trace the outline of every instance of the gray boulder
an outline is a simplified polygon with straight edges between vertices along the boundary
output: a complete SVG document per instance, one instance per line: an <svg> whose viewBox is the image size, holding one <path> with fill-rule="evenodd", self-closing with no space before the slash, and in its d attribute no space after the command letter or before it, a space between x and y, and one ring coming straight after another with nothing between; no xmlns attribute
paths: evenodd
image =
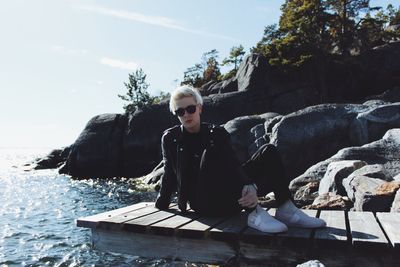
<svg viewBox="0 0 400 267"><path fill-rule="evenodd" d="M315 164L320 161L330 157L341 148L351 146L353 142L349 129L349 125L356 117L358 113L366 110L366 106L358 105L330 104L323 104L325 105L312 106L285 116L273 128L271 139L271 143L276 145L281 155L289 176L292 179L305 171L307 167Z"/></svg>
<svg viewBox="0 0 400 267"><path fill-rule="evenodd" d="M318 196L313 202L311 205L308 205L302 208L309 209L314 209L333 210L349 210L352 206L353 208L353 204L349 199L349 198L345 196L337 195L334 193L329 192Z"/></svg>
<svg viewBox="0 0 400 267"><path fill-rule="evenodd" d="M304 206L308 205L314 201L318 196L318 192L319 182L313 181L315 182L310 182L301 187L294 193L293 198L295 202L298 206Z"/></svg>
<svg viewBox="0 0 400 267"><path fill-rule="evenodd" d="M350 160L346 161L338 161L330 163L324 176L321 180L319 186L318 195L322 195L329 192L340 195L345 196L346 192L342 184L343 179L347 177L356 170L366 165L366 163L362 161L354 160Z"/></svg>
<svg viewBox="0 0 400 267"><path fill-rule="evenodd" d="M386 174L390 177L395 176L400 170L400 129L392 129L387 131L383 138L374 142L364 145L360 147L355 147L345 148L339 151L332 158L332 160L361 160L367 162L368 165L377 164L382 165L384 169Z"/></svg>
<svg viewBox="0 0 400 267"><path fill-rule="evenodd" d="M207 93L210 94L220 94L225 93L238 91L238 86L237 79L234 77L231 78L217 83L212 84L209 88Z"/></svg>
<svg viewBox="0 0 400 267"><path fill-rule="evenodd" d="M400 103L395 103L393 104L388 104L384 105L372 106L372 108L357 115L356 120L353 121L352 128L352 133L355 137L354 140L358 143L355 145L361 145L381 138L386 131L393 128L399 127L400 123Z"/></svg>
<svg viewBox="0 0 400 267"><path fill-rule="evenodd" d="M305 185L311 182L320 182L324 176L330 163L345 160L360 160L365 162L369 165L373 165L378 164L382 166L382 171L379 171L379 167L375 166L357 170L361 176L366 175L374 176L380 178L384 178L385 180L378 179L381 181L389 180L400 172L400 129L392 129L387 132L382 139L365 145L360 147L351 147L342 149L333 156L312 166L301 175L291 181L289 188L294 195ZM347 194L354 200L354 189L346 188L349 180L346 178L343 183ZM308 204L311 204L310 200L314 198L315 200L315 194L307 195ZM294 199L298 201L302 200Z"/></svg>
<svg viewBox="0 0 400 267"><path fill-rule="evenodd" d="M265 131L264 124L278 114L274 113L267 113L259 115L244 116L233 119L224 124L224 128L230 133L231 139L231 143L236 154L240 162L244 162L261 146L266 143L266 140L262 141Z"/></svg>
<svg viewBox="0 0 400 267"><path fill-rule="evenodd" d="M385 181L380 179L367 177L368 176L354 176L349 184L349 188L352 190L347 190L348 196L351 200L359 205L362 201L363 195L368 192L368 194L370 194L375 191L376 188L380 185L384 183Z"/></svg>
<svg viewBox="0 0 400 267"><path fill-rule="evenodd" d="M285 166L288 171L288 175L292 178L297 176L304 172L307 167L330 157L342 148L356 146L377 140L388 130L396 127L400 127L400 103L396 103L380 106L374 106L343 104L327 104L310 107L290 114L283 117L273 128L270 142L276 145L282 156Z"/></svg>
<svg viewBox="0 0 400 267"><path fill-rule="evenodd" d="M217 81L212 80L204 84L199 88L199 92L200 92L202 96L206 96L212 93L210 93L210 88L214 85L218 83Z"/></svg>
<svg viewBox="0 0 400 267"><path fill-rule="evenodd" d="M37 170L42 169L46 169L57 168L63 165L67 159L68 155L70 152L70 146L59 149L56 149L51 151L48 155L43 158L40 158L35 161L32 165L33 165L33 169Z"/></svg>
<svg viewBox="0 0 400 267"><path fill-rule="evenodd" d="M400 182L386 182L379 179L370 178L366 177L368 178L359 179L363 181L363 186L358 186L357 190L355 194L354 210L359 211L389 212L393 204L394 198L396 193L400 187ZM373 188L373 183L379 184ZM370 181L374 179L376 181Z"/></svg>
<svg viewBox="0 0 400 267"><path fill-rule="evenodd" d="M85 128L71 147L67 160L64 166L60 169L60 173L65 173L75 177L83 178L100 177L113 177L121 175L122 153L122 148L121 141L125 131L128 118L124 115L118 114L103 114L93 117L87 124Z"/></svg>
<svg viewBox="0 0 400 267"><path fill-rule="evenodd" d="M231 139L231 143L233 147L240 162L244 162L249 158L248 149L254 142L256 138L250 131L254 126L264 122L264 121L261 117L257 115L252 115L254 116L249 116L239 117L229 121L225 123L224 128L230 133Z"/></svg>
<svg viewBox="0 0 400 267"><path fill-rule="evenodd" d="M326 159L328 160L322 161L312 166L308 169L301 175L297 177L290 182L289 187L290 191L294 193L301 187L311 182L317 182L319 186L319 184L326 172L329 164L335 160L330 159Z"/></svg>
<svg viewBox="0 0 400 267"><path fill-rule="evenodd" d="M355 186L353 180L357 177L367 177L379 179L386 181L390 181L393 180L391 177L384 168L384 166L379 164L374 164L372 165L367 165L363 167L356 170L352 173L347 178L343 179L342 183L343 187L346 192L347 196L354 201L355 195L354 197L354 192L357 190L353 187Z"/></svg>
<svg viewBox="0 0 400 267"><path fill-rule="evenodd" d="M238 84L238 88L240 91L255 90L267 91L267 89L271 87L270 77L271 67L269 64L267 59L261 55L255 54L250 54L245 57L240 65L236 75L237 82Z"/></svg>

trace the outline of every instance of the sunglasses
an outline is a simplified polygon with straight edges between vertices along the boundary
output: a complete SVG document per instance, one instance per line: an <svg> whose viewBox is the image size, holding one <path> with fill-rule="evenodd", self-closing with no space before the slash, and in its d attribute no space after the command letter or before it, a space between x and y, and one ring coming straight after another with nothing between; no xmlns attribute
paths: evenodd
<svg viewBox="0 0 400 267"><path fill-rule="evenodd" d="M176 114L180 117L184 116L185 112L185 110L188 114L192 114L196 112L196 110L197 106L195 105L190 105L185 108L177 108L179 109L175 110L175 114Z"/></svg>

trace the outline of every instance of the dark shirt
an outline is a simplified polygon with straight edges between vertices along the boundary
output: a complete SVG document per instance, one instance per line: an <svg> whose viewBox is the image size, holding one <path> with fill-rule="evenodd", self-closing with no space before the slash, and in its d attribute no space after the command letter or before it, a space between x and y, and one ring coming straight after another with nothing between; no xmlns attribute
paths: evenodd
<svg viewBox="0 0 400 267"><path fill-rule="evenodd" d="M199 177L199 169L202 153L204 149L204 145L202 141L200 132L196 133L191 133L185 130L184 128L183 133L183 141L186 151L185 155L187 156L186 162L189 163L184 167L188 170L184 173L188 174L184 177L181 178L185 180L188 190L186 197L189 202L191 206L196 206L196 198L195 200L197 186Z"/></svg>

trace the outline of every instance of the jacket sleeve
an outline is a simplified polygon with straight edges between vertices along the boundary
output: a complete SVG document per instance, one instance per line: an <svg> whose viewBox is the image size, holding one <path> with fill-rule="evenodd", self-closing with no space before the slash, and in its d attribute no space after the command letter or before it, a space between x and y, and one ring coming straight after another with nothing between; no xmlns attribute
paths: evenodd
<svg viewBox="0 0 400 267"><path fill-rule="evenodd" d="M252 181L245 172L240 163L236 155L236 153L233 149L231 142L230 135L225 129L225 128L221 127L221 140L223 147L224 151L224 155L227 157L229 162L232 162L232 167L233 165L239 177L240 181L244 184L250 184L254 183Z"/></svg>
<svg viewBox="0 0 400 267"><path fill-rule="evenodd" d="M170 141L168 137L168 132L163 134L161 141L162 155L164 166L164 173L161 179L161 187L158 195L156 201L155 206L160 209L168 209L169 205L171 201L172 192L176 191L177 178L172 165L173 163L171 151L170 152L171 145Z"/></svg>

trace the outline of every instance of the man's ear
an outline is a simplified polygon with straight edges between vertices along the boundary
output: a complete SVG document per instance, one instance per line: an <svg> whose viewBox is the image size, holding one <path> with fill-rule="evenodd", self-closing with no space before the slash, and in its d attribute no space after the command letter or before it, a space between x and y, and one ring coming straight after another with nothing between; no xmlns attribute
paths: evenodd
<svg viewBox="0 0 400 267"><path fill-rule="evenodd" d="M202 105L199 105L199 114L203 113L202 112Z"/></svg>

